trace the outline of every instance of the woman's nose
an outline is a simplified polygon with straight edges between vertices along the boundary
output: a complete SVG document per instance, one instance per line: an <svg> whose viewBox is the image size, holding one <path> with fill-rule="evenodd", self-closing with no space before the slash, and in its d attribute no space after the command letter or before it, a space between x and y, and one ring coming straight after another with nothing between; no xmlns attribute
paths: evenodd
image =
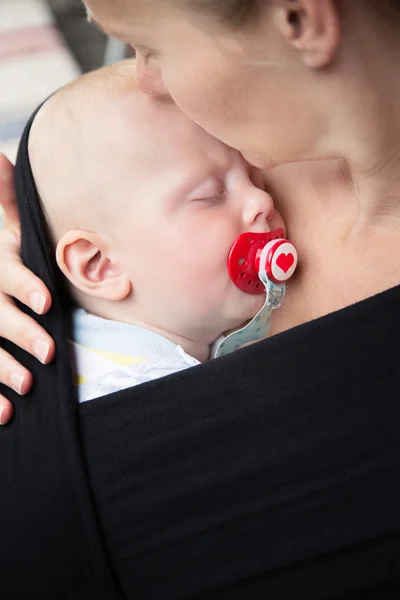
<svg viewBox="0 0 400 600"><path fill-rule="evenodd" d="M268 193L263 190L254 187L247 192L244 205L243 216L244 222L246 227L250 227L256 225L260 225L264 228L266 222L269 222L274 213L274 203L272 198Z"/></svg>
<svg viewBox="0 0 400 600"><path fill-rule="evenodd" d="M164 84L157 59L152 57L146 58L138 52L136 54L136 74L137 84L140 90L147 95L160 96L170 96L170 95Z"/></svg>

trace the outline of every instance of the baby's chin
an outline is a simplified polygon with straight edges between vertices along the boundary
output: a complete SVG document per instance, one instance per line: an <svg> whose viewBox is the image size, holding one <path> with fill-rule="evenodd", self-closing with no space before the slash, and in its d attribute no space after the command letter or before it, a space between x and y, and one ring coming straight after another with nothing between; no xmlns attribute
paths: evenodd
<svg viewBox="0 0 400 600"><path fill-rule="evenodd" d="M254 295L246 294L248 302L243 303L242 309L238 315L233 318L229 325L222 334L227 335L247 325L256 315L261 309L265 301L265 294L260 294ZM245 292L240 292L243 294Z"/></svg>

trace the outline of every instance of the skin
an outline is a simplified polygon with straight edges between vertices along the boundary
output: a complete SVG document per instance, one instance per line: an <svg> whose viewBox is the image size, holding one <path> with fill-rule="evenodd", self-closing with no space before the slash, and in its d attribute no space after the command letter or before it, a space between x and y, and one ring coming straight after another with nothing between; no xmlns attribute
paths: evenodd
<svg viewBox="0 0 400 600"><path fill-rule="evenodd" d="M256 23L234 30L221 26L209 15L193 13L186 0L88 0L87 4L95 20L103 29L136 47L138 56L138 85L144 93L165 96L170 94L184 112L212 134L244 153L249 162L266 167L267 186L285 219L289 234L299 250L300 265L287 290L284 309L277 312L273 321L275 333L336 310L399 284L398 257L400 250L399 198L400 194L400 121L398 110L400 79L394 75L398 69L400 13L387 2L363 0L339 3L333 0L273 0L263 3L264 8ZM15 261L17 247L2 237L0 256L9 256L3 265L13 265L11 282L4 276L0 301L7 310L8 325L2 327L2 335L23 344L22 322L10 308L10 295L29 303L29 292L40 290L46 303L50 299L45 289ZM9 210L9 228L16 230L19 225L13 215L10 186L3 184L0 194ZM3 355L2 381L9 382L12 369L8 357ZM30 350L38 329L32 326L27 344ZM316 163L284 164L311 160ZM2 172L10 173L8 165Z"/></svg>
<svg viewBox="0 0 400 600"><path fill-rule="evenodd" d="M170 94L183 111L208 131L242 152L250 162L266 169L267 185L285 218L289 233L299 250L301 265L288 287L284 308L274 317L272 334L346 306L399 283L394 257L399 249L399 161L398 78L392 78L399 47L400 12L381 2L378 14L371 2L344 3L340 12L337 2L326 0L264 2L257 22L236 30L222 26L208 14L200 15L189 8L189 2L152 0L122 1L88 0L87 5L95 20L103 29L133 45L138 53L138 85L144 93L164 96ZM327 294L333 280L336 288ZM325 161L309 165L304 161ZM304 164L288 164L301 160Z"/></svg>
<svg viewBox="0 0 400 600"><path fill-rule="evenodd" d="M317 137L324 128L324 113L318 109L318 101L310 92L304 76L306 71L299 61L293 60L290 52L282 53L282 40L272 22L274 18L269 8L259 26L233 34L218 25L211 19L192 12L187 8L188 2L155 0L109 2L105 0L87 0L87 5L97 22L106 32L134 45L138 54L138 85L144 93L161 95L170 94L187 115L215 136L244 154L247 159L261 167L269 168L277 164L311 156L309 141L313 131ZM292 103L295 96L302 97L302 103ZM258 38L265 40L261 49L257 42ZM278 114L285 115L285 119L277 118ZM311 123L307 117L313 115ZM293 128L294 118L297 126Z"/></svg>
<svg viewBox="0 0 400 600"><path fill-rule="evenodd" d="M263 188L263 177L259 170L248 165L242 156L211 136L184 115L170 99L162 100L141 94L135 85L134 68L127 65L88 75L52 98L43 108L32 126L30 139L30 159L35 180L55 237L57 262L72 285L79 303L92 313L105 318L149 328L179 344L189 353L200 360L208 359L210 344L225 331L235 328L254 316L263 304L264 296L247 294L239 290L230 279L226 263L230 248L239 235L247 231L264 233L283 226L282 218L274 209L272 198ZM64 157L62 169L55 158L62 152ZM82 104L87 107L87 114L81 116ZM69 110L67 117L63 110L67 103ZM56 123L58 135L51 135Z"/></svg>

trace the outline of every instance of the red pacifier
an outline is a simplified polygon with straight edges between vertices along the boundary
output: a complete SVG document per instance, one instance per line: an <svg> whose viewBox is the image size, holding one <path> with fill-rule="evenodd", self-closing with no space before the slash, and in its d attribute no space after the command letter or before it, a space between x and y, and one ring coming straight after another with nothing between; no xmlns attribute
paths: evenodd
<svg viewBox="0 0 400 600"><path fill-rule="evenodd" d="M239 236L233 244L228 256L228 271L232 280L239 289L250 294L260 294L265 293L265 286L263 282L266 278L278 284L285 283L292 275L296 269L298 258L296 248L291 242L284 238L284 230L280 228L271 232L265 233L258 233L246 232Z"/></svg>

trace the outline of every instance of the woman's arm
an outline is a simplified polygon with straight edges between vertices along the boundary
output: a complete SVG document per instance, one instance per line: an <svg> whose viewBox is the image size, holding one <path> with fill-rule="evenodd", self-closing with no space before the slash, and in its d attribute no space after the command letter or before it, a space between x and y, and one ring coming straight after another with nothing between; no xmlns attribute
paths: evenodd
<svg viewBox="0 0 400 600"><path fill-rule="evenodd" d="M39 314L47 313L51 305L51 296L43 282L27 269L22 263L19 255L20 243L20 227L13 182L13 167L4 155L0 155L0 203L4 211L4 228L0 233L0 338L5 338L37 357L41 362L46 363L50 362L54 356L55 350L54 342L46 332L31 318L24 314L15 306L13 298L31 307L33 311ZM8 353L0 347L0 383L13 388L20 394L26 394L30 389L33 382L31 374ZM12 415L13 410L11 404L4 396L0 395L0 425L8 422Z"/></svg>

